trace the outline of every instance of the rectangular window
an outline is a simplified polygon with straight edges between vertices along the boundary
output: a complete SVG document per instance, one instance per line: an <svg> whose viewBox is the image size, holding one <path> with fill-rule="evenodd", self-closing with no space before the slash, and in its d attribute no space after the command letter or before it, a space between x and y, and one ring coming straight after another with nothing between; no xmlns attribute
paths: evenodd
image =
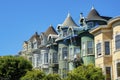
<svg viewBox="0 0 120 80"><path fill-rule="evenodd" d="M57 63L58 62L58 58L57 53L53 53L53 63Z"/></svg>
<svg viewBox="0 0 120 80"><path fill-rule="evenodd" d="M120 77L120 62L118 63L117 64L117 77Z"/></svg>
<svg viewBox="0 0 120 80"><path fill-rule="evenodd" d="M115 38L115 44L116 50L120 49L120 35L116 35Z"/></svg>
<svg viewBox="0 0 120 80"><path fill-rule="evenodd" d="M101 54L101 43L98 43L96 46L97 51L96 49L97 53L97 56L100 56Z"/></svg>
<svg viewBox="0 0 120 80"><path fill-rule="evenodd" d="M105 45L105 55L110 55L110 42L108 41L106 41L104 47Z"/></svg>
<svg viewBox="0 0 120 80"><path fill-rule="evenodd" d="M61 48L59 48L59 54L58 55L60 61L61 58Z"/></svg>
<svg viewBox="0 0 120 80"><path fill-rule="evenodd" d="M74 54L80 54L80 48L76 48L78 47L74 48Z"/></svg>
<svg viewBox="0 0 120 80"><path fill-rule="evenodd" d="M111 67L106 67L106 80L111 80Z"/></svg>
<svg viewBox="0 0 120 80"><path fill-rule="evenodd" d="M82 53L84 57L85 55L85 42L83 42L82 45Z"/></svg>
<svg viewBox="0 0 120 80"><path fill-rule="evenodd" d="M67 30L63 30L63 37L66 37L67 35Z"/></svg>
<svg viewBox="0 0 120 80"><path fill-rule="evenodd" d="M91 41L87 41L87 53L89 54L93 54L93 42Z"/></svg>
<svg viewBox="0 0 120 80"><path fill-rule="evenodd" d="M63 60L66 56L67 57L68 52L67 47L64 47L62 50L62 58Z"/></svg>
<svg viewBox="0 0 120 80"><path fill-rule="evenodd" d="M73 58L73 54L71 53L73 53L73 49L71 47L69 50L69 55L70 53L69 58L72 59Z"/></svg>
<svg viewBox="0 0 120 80"><path fill-rule="evenodd" d="M44 53L44 62L45 64L48 63L48 53Z"/></svg>

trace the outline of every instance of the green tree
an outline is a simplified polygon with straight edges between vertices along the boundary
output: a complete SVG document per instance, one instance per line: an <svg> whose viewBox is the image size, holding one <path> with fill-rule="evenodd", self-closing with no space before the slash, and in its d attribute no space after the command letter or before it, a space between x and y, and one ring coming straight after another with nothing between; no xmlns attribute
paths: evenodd
<svg viewBox="0 0 120 80"><path fill-rule="evenodd" d="M45 73L39 70L31 70L33 71L28 71L25 76L22 77L21 80L44 80L45 74Z"/></svg>
<svg viewBox="0 0 120 80"><path fill-rule="evenodd" d="M10 80L19 80L21 76L24 76L27 71L32 69L32 67L31 63L27 60L21 57L9 56L2 56L4 57L0 57L0 80L2 79L5 80L3 79Z"/></svg>
<svg viewBox="0 0 120 80"><path fill-rule="evenodd" d="M45 80L62 80L60 76L58 75L60 74L54 74L56 73L52 74L48 74L45 78Z"/></svg>
<svg viewBox="0 0 120 80"><path fill-rule="evenodd" d="M94 66L94 65L91 64L86 66L84 65L80 66L75 69L74 70L69 72L67 77L66 80L104 80L105 78L103 74L101 69Z"/></svg>

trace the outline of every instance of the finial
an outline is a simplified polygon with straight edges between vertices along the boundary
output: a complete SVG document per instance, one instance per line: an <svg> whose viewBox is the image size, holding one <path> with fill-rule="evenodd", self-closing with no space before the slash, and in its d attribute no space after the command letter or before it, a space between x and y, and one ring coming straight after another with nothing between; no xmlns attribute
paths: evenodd
<svg viewBox="0 0 120 80"><path fill-rule="evenodd" d="M53 24L50 24L50 28L52 25Z"/></svg>
<svg viewBox="0 0 120 80"><path fill-rule="evenodd" d="M83 13L81 11L80 16L80 18L83 18Z"/></svg>
<svg viewBox="0 0 120 80"><path fill-rule="evenodd" d="M69 11L67 17L70 17L70 14Z"/></svg>
<svg viewBox="0 0 120 80"><path fill-rule="evenodd" d="M91 10L95 9L93 5L91 9Z"/></svg>
<svg viewBox="0 0 120 80"><path fill-rule="evenodd" d="M37 31L36 30L35 35L38 35Z"/></svg>

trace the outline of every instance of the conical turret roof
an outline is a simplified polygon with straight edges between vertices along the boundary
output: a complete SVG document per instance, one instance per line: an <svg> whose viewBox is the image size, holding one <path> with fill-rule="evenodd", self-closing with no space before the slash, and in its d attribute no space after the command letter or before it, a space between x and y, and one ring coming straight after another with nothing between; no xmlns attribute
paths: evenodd
<svg viewBox="0 0 120 80"><path fill-rule="evenodd" d="M64 27L74 26L78 26L74 21L70 15L69 12L68 14L62 25Z"/></svg>
<svg viewBox="0 0 120 80"><path fill-rule="evenodd" d="M50 35L48 34L53 34L57 35L57 33L53 27L51 24L45 33L46 36Z"/></svg>
<svg viewBox="0 0 120 80"><path fill-rule="evenodd" d="M87 21L90 20L100 20L107 21L105 19L101 17L97 10L93 7L92 8L87 17Z"/></svg>

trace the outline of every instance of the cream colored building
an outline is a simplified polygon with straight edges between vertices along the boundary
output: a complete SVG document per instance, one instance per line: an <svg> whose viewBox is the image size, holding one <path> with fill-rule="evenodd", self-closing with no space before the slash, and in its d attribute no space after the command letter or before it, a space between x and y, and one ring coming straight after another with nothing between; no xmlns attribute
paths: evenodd
<svg viewBox="0 0 120 80"><path fill-rule="evenodd" d="M113 18L108 21L107 25L104 25L98 26L90 31L90 34L91 32L94 36L95 52L95 65L98 67L102 68L103 71L106 76L106 80L120 80L120 17L115 17L117 18Z"/></svg>

